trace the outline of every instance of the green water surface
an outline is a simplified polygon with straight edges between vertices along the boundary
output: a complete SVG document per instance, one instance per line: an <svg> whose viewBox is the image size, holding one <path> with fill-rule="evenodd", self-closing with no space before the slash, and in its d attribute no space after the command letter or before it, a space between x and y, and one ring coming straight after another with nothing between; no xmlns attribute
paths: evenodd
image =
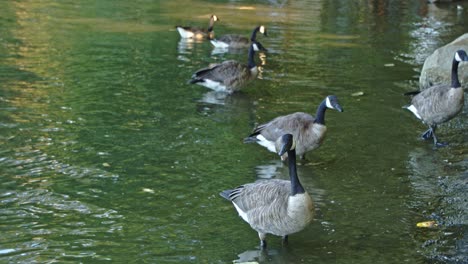
<svg viewBox="0 0 468 264"><path fill-rule="evenodd" d="M424 59L436 49L466 32L468 5L457 11L456 5L429 6L425 1L171 1L149 0L127 1L88 1L19 0L2 2L0 16L0 263L224 263L255 261L262 263L463 263L468 260L467 198L468 156L467 109L454 120L440 128L439 137L451 144L445 149L433 150L431 142L422 142L418 136L427 128L401 107L410 101L401 94L418 88L417 82ZM336 94L345 112L326 111L328 133L324 144L298 166L298 175L316 203L316 219L306 230L290 236L289 246L283 248L279 237L268 236L268 250L260 251L257 234L237 214L231 204L217 195L220 191L262 178L288 178L287 169L276 155L257 145L246 145L242 141L256 125L278 116L298 111L314 113L319 103L329 94ZM269 51L255 55L261 68L260 76L236 95L224 96L186 82L194 71L211 63L231 59L246 61L247 53L216 53L209 42L182 41L174 27L178 24L206 26L211 13L221 18L215 26L215 34L239 33L247 36L257 24L266 24L269 36L257 38ZM440 225L431 229L416 228L416 222L435 221Z"/></svg>

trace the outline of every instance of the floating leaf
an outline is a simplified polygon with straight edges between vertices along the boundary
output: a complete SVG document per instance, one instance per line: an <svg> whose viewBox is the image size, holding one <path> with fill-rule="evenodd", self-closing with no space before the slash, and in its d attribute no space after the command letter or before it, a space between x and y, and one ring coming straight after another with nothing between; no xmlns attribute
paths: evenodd
<svg viewBox="0 0 468 264"><path fill-rule="evenodd" d="M156 192L152 189L147 188L143 188L142 191L145 192L150 193L154 193Z"/></svg>
<svg viewBox="0 0 468 264"><path fill-rule="evenodd" d="M424 228L430 228L438 226L436 225L438 224L434 221L423 221L425 222L421 222L417 223L417 227Z"/></svg>
<svg viewBox="0 0 468 264"><path fill-rule="evenodd" d="M355 97L359 96L363 96L364 94L364 92L360 91L358 92L352 93L351 96Z"/></svg>

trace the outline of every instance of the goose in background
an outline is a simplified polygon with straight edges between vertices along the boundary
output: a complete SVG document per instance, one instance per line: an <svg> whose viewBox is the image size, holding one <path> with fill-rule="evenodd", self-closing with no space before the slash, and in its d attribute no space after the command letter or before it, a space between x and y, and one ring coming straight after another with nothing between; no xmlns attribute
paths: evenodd
<svg viewBox="0 0 468 264"><path fill-rule="evenodd" d="M338 101L337 97L333 95L328 95L321 103L318 107L315 117L309 114L302 112L298 112L283 116L278 117L269 122L260 125L255 128L252 134L243 140L246 143L256 143L267 148L270 152L277 152L277 148L275 145L275 141L281 134L289 133L294 136L296 144L296 151L297 155L300 155L301 159L305 159L305 153L319 147L322 143L325 137L327 129L325 125L325 113L326 109L333 109L343 113L343 110ZM288 157L288 153L280 157L283 161Z"/></svg>
<svg viewBox="0 0 468 264"><path fill-rule="evenodd" d="M217 64L213 64L206 68L203 68L194 73L189 83L192 84L198 84L219 92L226 92L230 94L237 91L246 84L256 78L258 70L254 60L254 44L252 43L249 48L248 53L248 63L244 64L234 60L230 60Z"/></svg>
<svg viewBox="0 0 468 264"><path fill-rule="evenodd" d="M254 45L254 51L267 51L256 39L257 32L259 32L265 36L267 36L266 26L261 25L256 27L255 27L251 35L250 40L248 38L241 35L234 34L230 34L224 35L219 38L210 40L210 41L215 48L220 48L225 49L230 48L235 49L248 48L252 42Z"/></svg>
<svg viewBox="0 0 468 264"><path fill-rule="evenodd" d="M454 55L452 63L451 76L451 84L443 84L432 86L422 91L410 92L404 95L415 95L412 99L411 104L404 107L410 111L425 124L430 128L422 134L422 138L426 140L433 138L434 146L439 147L445 146L448 144L446 143L439 142L435 134L437 126L454 118L458 113L462 111L464 103L464 92L458 78L458 66L461 61L468 61L468 54L463 50L457 50Z"/></svg>
<svg viewBox="0 0 468 264"><path fill-rule="evenodd" d="M203 29L195 27L185 26L176 26L176 28L182 38L204 39L213 39L214 37L214 32L213 30L214 22L219 21L218 17L216 15L212 15L210 18L209 26L207 29Z"/></svg>
<svg viewBox="0 0 468 264"><path fill-rule="evenodd" d="M279 147L278 155L282 155L287 152L290 156L289 161L289 172L290 180L273 179L269 180L262 180L252 183L242 185L232 190L226 190L220 193L222 197L232 202L235 208L243 220L250 224L253 229L257 231L261 242L261 247L265 248L267 244L265 239L267 234L282 236L283 243L286 244L288 240L288 235L301 231L312 221L314 212L313 202L310 196L305 190L301 184L298 177L296 167L296 162L295 145L293 135L289 134L285 134L278 138L276 143Z"/></svg>

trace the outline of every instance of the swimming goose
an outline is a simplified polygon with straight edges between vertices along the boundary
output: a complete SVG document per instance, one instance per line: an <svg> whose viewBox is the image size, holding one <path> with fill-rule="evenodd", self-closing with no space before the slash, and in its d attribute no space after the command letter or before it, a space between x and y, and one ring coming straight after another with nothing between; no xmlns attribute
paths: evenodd
<svg viewBox="0 0 468 264"><path fill-rule="evenodd" d="M253 133L243 140L246 143L250 143L254 142L265 147L272 152L276 152L275 139L282 134L287 133L292 133L296 141L296 149L297 155L300 155L301 159L305 159L305 153L319 147L324 140L327 129L325 125L325 112L327 108L343 112L343 108L339 105L337 97L333 95L328 95L321 103L318 107L315 117L309 114L302 112L298 112L283 116L278 117L269 122L260 125L254 129ZM286 153L280 158L284 160L288 157Z"/></svg>
<svg viewBox="0 0 468 264"><path fill-rule="evenodd" d="M312 199L304 189L299 180L296 168L295 147L293 135L289 134L285 134L278 139L279 143L281 147L278 155L282 156L285 152L289 153L289 170L290 180L273 179L269 180L263 180L242 185L232 190L227 190L220 193L222 197L232 202L235 208L243 220L250 224L253 229L257 231L261 242L261 247L265 248L267 244L265 239L267 234L282 236L283 243L287 243L288 235L301 231L312 221L314 212Z"/></svg>
<svg viewBox="0 0 468 264"><path fill-rule="evenodd" d="M417 94L412 98L411 105L404 106L425 124L429 126L428 130L422 134L422 138L426 140L432 137L435 147L447 146L447 143L438 142L435 132L438 125L448 121L455 117L463 109L464 101L464 92L458 78L458 66L461 61L468 61L468 54L463 50L459 50L455 52L452 63L451 78L451 84L442 84L433 86L421 91L407 93L407 95L412 94Z"/></svg>
<svg viewBox="0 0 468 264"><path fill-rule="evenodd" d="M214 23L215 22L219 20L217 16L213 14L210 18L210 20L208 29L201 29L196 27L184 26L176 26L176 28L182 38L206 39L213 39L214 35L213 29Z"/></svg>
<svg viewBox="0 0 468 264"><path fill-rule="evenodd" d="M226 92L230 94L238 90L247 83L255 79L258 73L258 70L254 60L254 44L251 44L248 53L248 64L246 65L234 60L230 60L217 64L210 65L209 67L201 69L194 73L189 83L201 85L219 92Z"/></svg>
<svg viewBox="0 0 468 264"><path fill-rule="evenodd" d="M257 32L259 32L266 36L267 36L267 32L265 26L261 25L256 27L252 32L250 40L248 38L241 35L233 34L224 35L217 39L209 40L215 48L232 48L234 49L247 48L250 46L250 42L255 43L254 47L255 51L267 51L256 39Z"/></svg>

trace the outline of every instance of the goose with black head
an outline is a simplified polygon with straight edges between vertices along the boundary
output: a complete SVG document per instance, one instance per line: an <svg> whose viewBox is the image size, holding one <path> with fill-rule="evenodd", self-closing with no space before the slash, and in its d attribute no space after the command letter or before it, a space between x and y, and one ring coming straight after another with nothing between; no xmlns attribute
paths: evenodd
<svg viewBox="0 0 468 264"><path fill-rule="evenodd" d="M313 150L319 147L322 143L325 137L328 128L325 125L325 113L327 109L333 109L343 113L343 109L339 103L337 97L333 95L329 95L321 102L317 109L315 117L307 113L302 112L298 112L283 116L280 116L266 123L260 125L255 128L252 134L243 140L246 143L257 143L272 152L276 152L275 141L281 134L288 133L292 134L296 141L296 151L297 155L300 155L301 159L305 159L305 153ZM286 152L280 159L284 160L289 156Z"/></svg>
<svg viewBox="0 0 468 264"><path fill-rule="evenodd" d="M435 147L442 147L447 145L447 143L439 142L435 133L438 125L439 125L452 119L462 111L464 103L464 91L460 83L458 76L458 67L460 62L464 61L468 61L468 54L463 50L457 50L454 55L452 62L451 75L451 84L441 84L430 87L422 91L412 92L406 93L406 95L416 95L411 99L411 104L404 107L410 111L425 124L430 128L422 134L422 138L426 140L432 138Z"/></svg>
<svg viewBox="0 0 468 264"><path fill-rule="evenodd" d="M206 68L202 68L194 73L189 81L190 84L196 84L204 86L218 92L225 92L230 94L240 90L245 85L255 79L258 73L258 69L255 63L254 58L255 53L254 48L254 44L252 43L248 51L248 62L246 65L235 60L228 60L217 64L213 64Z"/></svg>
<svg viewBox="0 0 468 264"><path fill-rule="evenodd" d="M290 157L288 162L290 180L275 179L259 181L242 185L232 190L226 190L220 193L222 197L232 202L235 208L243 220L250 224L251 228L257 231L260 239L260 244L262 248L266 248L266 235L271 234L283 237L283 243L287 243L289 235L303 230L313 220L314 210L312 199L302 185L297 174L296 163L295 142L292 134L286 134L279 137L276 142L279 150L277 154L281 156L286 152Z"/></svg>
<svg viewBox="0 0 468 264"><path fill-rule="evenodd" d="M212 15L210 18L209 26L207 29L197 28L199 27L185 26L176 26L176 28L182 38L189 39L213 39L214 37L214 33L213 29L214 25L214 22L219 21L218 17L216 15Z"/></svg>

